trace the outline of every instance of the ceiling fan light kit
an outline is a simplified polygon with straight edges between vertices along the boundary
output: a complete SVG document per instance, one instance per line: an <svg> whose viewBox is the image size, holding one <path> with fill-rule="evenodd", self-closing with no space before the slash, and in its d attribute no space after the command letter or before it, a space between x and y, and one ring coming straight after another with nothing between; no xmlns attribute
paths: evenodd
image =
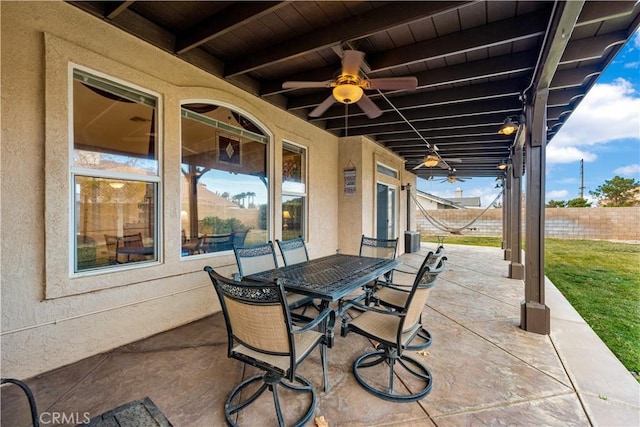
<svg viewBox="0 0 640 427"><path fill-rule="evenodd" d="M433 155L427 155L424 162L424 166L429 167L433 167L437 166L440 161L440 160L437 156Z"/></svg>
<svg viewBox="0 0 640 427"><path fill-rule="evenodd" d="M333 92L333 97L339 102L345 104L349 104L356 103L362 98L363 94L363 89L359 85L346 83L348 84L341 84L334 87Z"/></svg>

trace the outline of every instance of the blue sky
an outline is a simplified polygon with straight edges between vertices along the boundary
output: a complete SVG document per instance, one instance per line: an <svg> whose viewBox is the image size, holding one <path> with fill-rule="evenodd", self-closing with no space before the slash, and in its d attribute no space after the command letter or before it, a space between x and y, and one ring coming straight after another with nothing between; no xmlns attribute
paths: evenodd
<svg viewBox="0 0 640 427"><path fill-rule="evenodd" d="M545 200L570 200L580 196L580 160L584 159L584 194L586 199L594 201L589 192L616 176L640 180L640 31L637 31L609 65L558 133L547 146L546 183ZM418 179L417 189L445 198L454 196L456 188L461 188L465 197L480 196L484 207L497 196L494 179L484 178L473 178L463 183L443 183Z"/></svg>

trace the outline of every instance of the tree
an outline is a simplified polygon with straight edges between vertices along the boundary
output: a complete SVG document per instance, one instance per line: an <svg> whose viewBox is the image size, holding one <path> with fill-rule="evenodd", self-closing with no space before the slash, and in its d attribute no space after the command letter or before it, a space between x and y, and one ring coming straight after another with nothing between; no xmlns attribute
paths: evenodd
<svg viewBox="0 0 640 427"><path fill-rule="evenodd" d="M589 202L585 199L578 197L567 202L567 207L581 208L586 207L591 207L591 202Z"/></svg>
<svg viewBox="0 0 640 427"><path fill-rule="evenodd" d="M546 207L553 208L562 208L566 207L566 202L564 201L559 201L551 200L547 203Z"/></svg>
<svg viewBox="0 0 640 427"><path fill-rule="evenodd" d="M605 181L605 183L596 188L594 191L589 191L591 195L597 198L602 207L617 207L632 206L638 202L636 198L637 189L640 185L640 182L630 178L629 179L616 176L613 179Z"/></svg>

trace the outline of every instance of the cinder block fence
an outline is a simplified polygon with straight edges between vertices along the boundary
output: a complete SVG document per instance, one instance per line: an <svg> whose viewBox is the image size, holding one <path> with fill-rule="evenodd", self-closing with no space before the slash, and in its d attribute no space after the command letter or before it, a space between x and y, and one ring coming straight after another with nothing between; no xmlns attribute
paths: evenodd
<svg viewBox="0 0 640 427"><path fill-rule="evenodd" d="M556 238L598 240L609 240L640 241L640 205L635 207L605 208L545 208L545 237ZM476 221L460 232L464 235L485 236L502 236L502 208L488 210ZM429 210L428 214L441 223L453 228L464 226L473 220L480 214L481 210L474 209L444 210ZM421 212L417 210L417 230L424 236L442 234L448 234L433 225ZM522 226L523 234L525 225L523 220ZM523 210L522 218L526 217Z"/></svg>

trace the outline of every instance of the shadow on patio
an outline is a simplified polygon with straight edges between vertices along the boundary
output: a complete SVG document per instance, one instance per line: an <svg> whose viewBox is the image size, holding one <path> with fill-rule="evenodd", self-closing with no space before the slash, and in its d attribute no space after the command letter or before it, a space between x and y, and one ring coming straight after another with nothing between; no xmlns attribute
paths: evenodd
<svg viewBox="0 0 640 427"><path fill-rule="evenodd" d="M324 416L330 426L418 425L423 426L497 425L606 426L640 425L640 386L584 322L551 283L547 281L547 305L551 307L552 331L550 336L528 333L518 328L523 282L506 278L508 266L500 249L446 245L447 270L441 274L424 311L424 323L433 335L433 345L420 355L432 372L434 379L433 391L418 403L391 403L368 394L356 382L351 371L352 362L372 344L361 336L351 334L342 339L336 324L336 344L329 352L329 376L331 392L323 393L319 352L314 352L298 371L313 382L319 394L316 416ZM226 333L222 316L218 314L41 375L26 381L34 393L40 413L76 414L76 421L82 422L85 412L91 418L111 409L148 396L174 426L220 426L225 424L223 405L231 389L254 371L227 357ZM29 410L23 394L16 386L2 387L2 424L9 426L30 425ZM253 405L251 414L239 421L240 425L274 425L270 397L266 395ZM431 245L423 244L421 252L402 255L403 269L417 268ZM49 414L43 423L52 420Z"/></svg>

